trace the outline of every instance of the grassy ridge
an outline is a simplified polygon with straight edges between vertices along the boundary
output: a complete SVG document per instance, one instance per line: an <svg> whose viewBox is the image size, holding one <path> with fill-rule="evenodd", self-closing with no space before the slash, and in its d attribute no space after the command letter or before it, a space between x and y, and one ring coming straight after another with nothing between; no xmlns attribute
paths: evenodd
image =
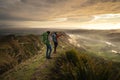
<svg viewBox="0 0 120 80"><path fill-rule="evenodd" d="M42 51L41 50L43 46L39 38L39 36L33 35L18 36L12 35L7 35L9 36L4 36L0 38L0 45L1 43L0 50L0 74L1 74L14 67L20 63L41 52L38 51Z"/></svg>
<svg viewBox="0 0 120 80"><path fill-rule="evenodd" d="M18 65L15 69L9 71L3 75L0 79L7 80L120 80L119 78L120 76L120 63L117 62L117 63L100 58L95 56L89 55L89 53L83 49L78 49L79 51L69 49L73 48L75 47L71 45L68 43L69 36L67 39L67 36L62 36L60 39L58 49L58 54L54 55L52 55L54 59L48 60L45 59L45 54L37 54L37 52L38 52L40 47L40 51L43 45L39 41L39 40L38 36L32 35L28 35L26 36L22 36L16 37L13 39L8 40L9 42L10 43L6 43L8 41L3 41L5 42L3 45L1 42L1 51L0 55L3 57L0 58L1 63L4 62L9 62L6 64L10 64L10 66L8 65L4 65L11 68L17 64L18 64L17 60L19 59L19 57L17 58L17 56L18 54L24 57L22 58L24 59L20 59L24 61L23 64ZM30 60L29 62L29 60L25 62L24 60L28 58L31 57ZM20 53L19 51L23 51L25 53ZM36 57L32 57L32 56L36 54ZM4 51L5 52L7 52L3 55L2 55ZM14 52L11 52L12 48L13 49ZM44 53L44 49L43 48L42 53ZM5 49L6 51L2 50ZM6 38L5 40L7 40ZM11 47L15 47L13 48ZM6 54L8 55L5 55ZM15 61L17 62L14 62ZM11 62L13 63L10 63Z"/></svg>
<svg viewBox="0 0 120 80"><path fill-rule="evenodd" d="M1 37L0 35L0 45L1 43L0 50L0 75L3 74L13 68L21 63L25 62L26 60L31 58L35 56L36 55L38 55L45 52L41 52L43 51L45 46L43 44L41 40L41 39L40 35L34 35L30 34L28 35L9 35L3 36ZM64 33L61 34L65 34L59 38L60 42L58 43L62 45L59 45L59 48L63 50L65 47L71 45L67 42L69 42L68 39L69 37Z"/></svg>
<svg viewBox="0 0 120 80"><path fill-rule="evenodd" d="M118 66L116 67L113 62L107 61L103 59L99 58L91 57L86 54L78 52L74 51L76 50L70 50L72 51L67 51L66 53L61 55L61 57L56 60L55 64L55 68L51 69L52 74L49 75L55 74L53 75L55 76L51 76L50 80L120 80L120 69L118 72L117 68Z"/></svg>

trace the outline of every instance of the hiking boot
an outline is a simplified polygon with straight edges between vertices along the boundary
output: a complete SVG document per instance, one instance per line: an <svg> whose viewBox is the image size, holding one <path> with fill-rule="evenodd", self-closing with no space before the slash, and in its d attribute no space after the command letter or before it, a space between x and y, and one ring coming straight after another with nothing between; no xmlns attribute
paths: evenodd
<svg viewBox="0 0 120 80"><path fill-rule="evenodd" d="M45 57L48 59L53 59L50 57Z"/></svg>
<svg viewBox="0 0 120 80"><path fill-rule="evenodd" d="M53 54L56 54L56 52L53 52Z"/></svg>

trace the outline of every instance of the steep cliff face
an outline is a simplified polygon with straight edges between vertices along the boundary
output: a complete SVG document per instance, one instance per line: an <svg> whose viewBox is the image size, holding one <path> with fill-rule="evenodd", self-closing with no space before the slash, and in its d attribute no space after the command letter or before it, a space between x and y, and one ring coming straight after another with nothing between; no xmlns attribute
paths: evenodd
<svg viewBox="0 0 120 80"><path fill-rule="evenodd" d="M0 45L1 43L0 50L0 74L1 74L6 71L25 60L35 55L36 54L40 53L41 50L43 46L42 41L41 43L40 38L39 36L31 35L22 36L8 35L9 36L5 36L0 39Z"/></svg>

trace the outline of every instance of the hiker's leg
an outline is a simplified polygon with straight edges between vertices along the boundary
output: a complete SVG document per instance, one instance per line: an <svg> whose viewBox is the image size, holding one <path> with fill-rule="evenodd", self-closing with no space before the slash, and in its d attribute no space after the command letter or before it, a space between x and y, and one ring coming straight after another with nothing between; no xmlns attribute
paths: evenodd
<svg viewBox="0 0 120 80"><path fill-rule="evenodd" d="M58 45L57 41L55 44L54 52L56 53L56 49Z"/></svg>
<svg viewBox="0 0 120 80"><path fill-rule="evenodd" d="M49 45L49 52L48 56L51 57L52 48L50 44Z"/></svg>
<svg viewBox="0 0 120 80"><path fill-rule="evenodd" d="M54 54L56 51L56 45L54 41Z"/></svg>
<svg viewBox="0 0 120 80"><path fill-rule="evenodd" d="M56 49L58 45L58 42L56 42Z"/></svg>
<svg viewBox="0 0 120 80"><path fill-rule="evenodd" d="M48 58L49 47L50 46L46 45L46 58Z"/></svg>
<svg viewBox="0 0 120 80"><path fill-rule="evenodd" d="M56 47L55 45L54 51L56 54Z"/></svg>

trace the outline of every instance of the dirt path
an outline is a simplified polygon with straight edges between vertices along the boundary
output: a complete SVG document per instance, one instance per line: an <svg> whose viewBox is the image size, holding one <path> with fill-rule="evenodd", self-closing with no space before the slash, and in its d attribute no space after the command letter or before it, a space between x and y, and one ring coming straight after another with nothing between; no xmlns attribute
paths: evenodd
<svg viewBox="0 0 120 80"><path fill-rule="evenodd" d="M47 78L51 75L48 74L52 71L49 70L52 68L54 68L54 64L53 64L56 58L57 58L61 55L58 55L64 53L65 50L70 49L70 47L64 47L66 48L58 47L58 51L57 49L58 53L56 54L51 54L52 58L53 59L46 59L45 54L45 49L42 50L40 54L38 54L22 63L18 65L14 68L5 73L6 74L0 75L0 80L50 80ZM67 44L66 46L68 46Z"/></svg>
<svg viewBox="0 0 120 80"><path fill-rule="evenodd" d="M38 68L36 68L35 72L32 76L31 80L49 80L49 76L51 75L48 75L52 72L50 70L53 66L54 68L54 62L57 55L53 55L52 58L53 59L47 59L41 64L40 65Z"/></svg>
<svg viewBox="0 0 120 80"><path fill-rule="evenodd" d="M5 73L6 74L0 75L0 80L47 80L48 75L46 74L49 74L50 70L50 67L53 67L53 61L54 63L56 56L57 58L57 54L52 54L51 57L52 55L52 59L46 59L45 57L44 50L42 53L35 56L30 59L29 59L22 63L18 65L14 68Z"/></svg>

